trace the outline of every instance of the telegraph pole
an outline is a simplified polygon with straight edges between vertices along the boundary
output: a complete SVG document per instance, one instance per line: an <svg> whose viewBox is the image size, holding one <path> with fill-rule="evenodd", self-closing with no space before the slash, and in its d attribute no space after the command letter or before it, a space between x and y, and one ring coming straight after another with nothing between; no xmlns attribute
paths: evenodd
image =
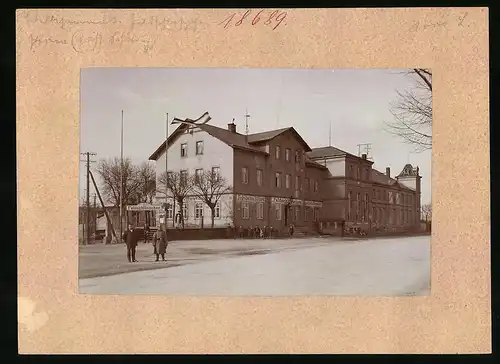
<svg viewBox="0 0 500 364"><path fill-rule="evenodd" d="M367 155L368 158L369 152L371 149L371 143L362 143L357 145L358 147L358 157L361 157L361 147L363 147L365 148L365 152Z"/></svg>
<svg viewBox="0 0 500 364"><path fill-rule="evenodd" d="M96 153L88 152L84 152L86 153L81 153L81 154L86 156L86 173L87 177L86 184L86 220L85 229L86 233L85 240L88 245L90 242L90 163L95 161L90 161L90 156L92 156L96 155Z"/></svg>
<svg viewBox="0 0 500 364"><path fill-rule="evenodd" d="M122 238L122 232L123 226L122 228L123 220L123 110L121 110L121 132L120 153L120 209L119 213L120 219L120 234L117 243L120 243Z"/></svg>
<svg viewBox="0 0 500 364"><path fill-rule="evenodd" d="M244 117L245 117L245 138L247 142L248 140L248 118L251 116L248 114L248 110L246 108L246 113Z"/></svg>
<svg viewBox="0 0 500 364"><path fill-rule="evenodd" d="M165 194L165 215L164 220L165 232L165 236L166 242L168 242L167 237L167 232L168 210L168 123L169 115L170 114L166 113L166 121L165 142L165 189L166 187ZM173 222L175 218L173 214ZM173 213L174 215L174 210Z"/></svg>

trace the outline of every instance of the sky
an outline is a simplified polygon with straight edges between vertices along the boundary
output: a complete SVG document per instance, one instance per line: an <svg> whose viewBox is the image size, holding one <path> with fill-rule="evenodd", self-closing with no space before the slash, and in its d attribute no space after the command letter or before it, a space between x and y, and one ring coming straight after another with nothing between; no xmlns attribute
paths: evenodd
<svg viewBox="0 0 500 364"><path fill-rule="evenodd" d="M407 162L419 167L422 178L422 204L431 203L431 151L416 153L411 145L403 143L401 139L388 132L384 122L391 122L393 118L389 110L390 103L398 100L397 91L409 90L415 87L415 79L400 70L350 70L300 69L190 68L88 68L81 71L81 98L80 151L97 153L92 159L96 161L120 156L120 131L122 109L124 117L123 154L135 163L145 162L165 139L166 112L171 121L174 117L195 119L208 111L212 119L209 123L226 129L234 117L238 132L245 133L245 112L250 114L248 121L249 134L291 126L295 128L311 148L328 146L331 124L331 145L358 156L358 144L371 143L369 154L373 159L375 169L384 172L386 167L391 167L391 176L397 176ZM85 163L80 164L80 196L84 196L85 182ZM175 125L169 127L169 134L175 129Z"/></svg>

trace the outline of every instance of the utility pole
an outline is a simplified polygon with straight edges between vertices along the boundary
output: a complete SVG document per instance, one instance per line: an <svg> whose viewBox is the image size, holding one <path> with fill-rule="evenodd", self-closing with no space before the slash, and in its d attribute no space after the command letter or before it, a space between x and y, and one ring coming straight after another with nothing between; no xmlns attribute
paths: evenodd
<svg viewBox="0 0 500 364"><path fill-rule="evenodd" d="M245 117L245 137L247 143L248 141L248 119L250 116L248 113L248 109L246 109L246 113L244 117Z"/></svg>
<svg viewBox="0 0 500 364"><path fill-rule="evenodd" d="M168 242L167 237L167 233L168 211L168 129L169 115L167 111L166 115L166 119L165 140L165 186L166 189L165 192L165 215L164 220L165 232L165 236L166 242Z"/></svg>
<svg viewBox="0 0 500 364"><path fill-rule="evenodd" d="M329 122L329 144L330 148L332 146L331 143L331 119Z"/></svg>
<svg viewBox="0 0 500 364"><path fill-rule="evenodd" d="M90 161L90 156L92 156L96 155L96 153L88 152L84 152L86 153L81 153L81 154L86 156L86 173L87 177L86 184L86 217L85 232L86 230L85 238L86 244L90 244L90 163L95 161Z"/></svg>
<svg viewBox="0 0 500 364"><path fill-rule="evenodd" d="M117 243L120 243L122 238L123 232L122 234L123 224L123 110L121 110L121 131L120 152L120 209L119 213L120 219L120 230L119 228L120 234Z"/></svg>

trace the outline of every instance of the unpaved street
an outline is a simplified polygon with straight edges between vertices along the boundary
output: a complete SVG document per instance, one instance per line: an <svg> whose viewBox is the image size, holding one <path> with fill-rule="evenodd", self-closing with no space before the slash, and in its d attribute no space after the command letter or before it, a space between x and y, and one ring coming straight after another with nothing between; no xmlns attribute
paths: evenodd
<svg viewBox="0 0 500 364"><path fill-rule="evenodd" d="M139 263L126 263L125 246L87 246L80 249L80 293L115 294L230 295L372 295L379 296L426 295L430 293L430 236L414 237L353 240L344 240L337 238L322 238L267 240L235 240L183 241L171 243L168 249L168 262L153 262L152 247L148 244L140 244L137 255Z"/></svg>

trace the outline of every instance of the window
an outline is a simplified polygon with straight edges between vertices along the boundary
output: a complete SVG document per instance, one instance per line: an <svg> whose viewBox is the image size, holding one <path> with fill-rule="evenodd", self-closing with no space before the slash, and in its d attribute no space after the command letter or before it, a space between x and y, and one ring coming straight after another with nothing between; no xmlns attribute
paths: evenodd
<svg viewBox="0 0 500 364"><path fill-rule="evenodd" d="M368 193L365 193L364 205L363 210L363 221L367 221L368 219L368 215L367 217L368 211Z"/></svg>
<svg viewBox="0 0 500 364"><path fill-rule="evenodd" d="M182 145L181 143L181 157L186 157L187 155L187 143L183 143Z"/></svg>
<svg viewBox="0 0 500 364"><path fill-rule="evenodd" d="M301 154L300 150L296 150L295 153L295 161L296 163L300 163L301 159Z"/></svg>
<svg viewBox="0 0 500 364"><path fill-rule="evenodd" d="M319 186L318 181L314 181L314 192L318 192L319 188Z"/></svg>
<svg viewBox="0 0 500 364"><path fill-rule="evenodd" d="M297 176L295 178L295 190L298 191L300 190L300 178L301 177Z"/></svg>
<svg viewBox="0 0 500 364"><path fill-rule="evenodd" d="M196 144L196 155L202 155L203 153L203 141L197 141Z"/></svg>
<svg viewBox="0 0 500 364"><path fill-rule="evenodd" d="M300 220L300 206L296 206L295 211L295 220L296 222Z"/></svg>
<svg viewBox="0 0 500 364"><path fill-rule="evenodd" d="M256 205L256 218L262 220L264 217L264 203L262 202L258 202Z"/></svg>
<svg viewBox="0 0 500 364"><path fill-rule="evenodd" d="M247 202L242 202L242 218L245 219L249 219L249 203Z"/></svg>
<svg viewBox="0 0 500 364"><path fill-rule="evenodd" d="M184 184L188 183L187 182L188 172L187 170L181 170L180 175L180 182Z"/></svg>
<svg viewBox="0 0 500 364"><path fill-rule="evenodd" d="M214 217L216 218L220 218L221 215L220 210L220 203L217 203L215 207L214 213Z"/></svg>
<svg viewBox="0 0 500 364"><path fill-rule="evenodd" d="M257 185L260 186L262 186L262 172L263 174L262 170L258 169L257 168L256 173Z"/></svg>
<svg viewBox="0 0 500 364"><path fill-rule="evenodd" d="M170 182L171 181L173 176L173 172L167 172L167 182Z"/></svg>
<svg viewBox="0 0 500 364"><path fill-rule="evenodd" d="M242 167L242 183L244 184L248 184L248 168L246 167Z"/></svg>
<svg viewBox="0 0 500 364"><path fill-rule="evenodd" d="M365 168L365 180L369 180L370 179L369 176L369 169L367 168Z"/></svg>
<svg viewBox="0 0 500 364"><path fill-rule="evenodd" d="M275 149L275 159L280 159L280 146L276 146Z"/></svg>
<svg viewBox="0 0 500 364"><path fill-rule="evenodd" d="M360 202L361 204L360 197L360 193L357 193L356 198L356 221L359 221L360 217Z"/></svg>
<svg viewBox="0 0 500 364"><path fill-rule="evenodd" d="M351 165L349 165L348 170L348 174L349 178L353 178L353 166Z"/></svg>
<svg viewBox="0 0 500 364"><path fill-rule="evenodd" d="M318 220L319 216L319 210L318 208L314 208L314 220Z"/></svg>
<svg viewBox="0 0 500 364"><path fill-rule="evenodd" d="M276 220L281 220L281 210L282 212L281 204L276 204L275 207L275 212Z"/></svg>
<svg viewBox="0 0 500 364"><path fill-rule="evenodd" d="M171 203L168 203L167 206L167 219L172 219L173 217L173 207Z"/></svg>
<svg viewBox="0 0 500 364"><path fill-rule="evenodd" d="M376 191L374 188L372 194L373 192L373 199L376 199Z"/></svg>
<svg viewBox="0 0 500 364"><path fill-rule="evenodd" d="M212 175L214 176L215 180L218 180L220 176L220 167L212 167Z"/></svg>
<svg viewBox="0 0 500 364"><path fill-rule="evenodd" d="M183 205L183 219L186 220L187 220L188 216L188 204L186 201Z"/></svg>
<svg viewBox="0 0 500 364"><path fill-rule="evenodd" d="M195 172L195 181L198 182L200 181L202 177L203 169L196 169Z"/></svg>
<svg viewBox="0 0 500 364"><path fill-rule="evenodd" d="M195 205L195 218L198 219L202 218L203 216L203 204L200 202L196 202Z"/></svg>
<svg viewBox="0 0 500 364"><path fill-rule="evenodd" d="M358 165L357 170L357 174L356 179L358 179L359 181L360 177L360 168Z"/></svg>
<svg viewBox="0 0 500 364"><path fill-rule="evenodd" d="M349 191L348 194L348 207L347 216L347 220L351 220L352 202L352 191Z"/></svg>
<svg viewBox="0 0 500 364"><path fill-rule="evenodd" d="M288 188L286 189L290 188L290 182L291 176L290 174L286 174L285 177L285 188Z"/></svg>
<svg viewBox="0 0 500 364"><path fill-rule="evenodd" d="M306 193L309 189L309 178L306 177L304 181L304 185Z"/></svg>
<svg viewBox="0 0 500 364"><path fill-rule="evenodd" d="M286 147L285 153L285 157L286 161L289 161L287 162L291 161L291 149L287 148Z"/></svg>
<svg viewBox="0 0 500 364"><path fill-rule="evenodd" d="M282 180L281 174L280 172L276 172L275 177L275 185L277 188L281 188L281 178Z"/></svg>
<svg viewBox="0 0 500 364"><path fill-rule="evenodd" d="M309 219L309 213L310 209L309 207L305 207L304 210L304 221L308 221Z"/></svg>

